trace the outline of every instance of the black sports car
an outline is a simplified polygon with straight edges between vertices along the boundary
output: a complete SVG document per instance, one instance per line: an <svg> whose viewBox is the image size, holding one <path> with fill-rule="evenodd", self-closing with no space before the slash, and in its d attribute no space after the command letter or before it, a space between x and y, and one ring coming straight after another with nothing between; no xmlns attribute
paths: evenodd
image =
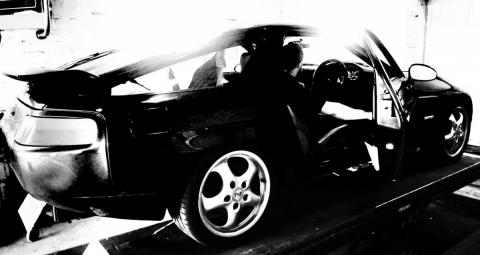
<svg viewBox="0 0 480 255"><path fill-rule="evenodd" d="M92 211L98 215L146 219L162 218L167 208L180 229L200 243L212 245L231 245L244 239L258 228L292 182L333 172L375 170L395 178L403 174L405 159L410 152L425 151L443 160L454 160L460 157L468 141L472 111L471 98L439 77L433 69L425 65L413 64L405 75L385 47L373 33L366 31L359 40L347 44L339 43L337 37L310 27L290 25L264 25L228 31L199 48L182 51L151 53L141 46L133 50L115 50L96 53L53 70L24 74L6 74L11 78L23 81L28 85L14 106L3 113L0 124L16 174L24 189L36 198L61 208L82 211ZM282 79L278 79L278 61L282 47L289 43L301 44L304 56L302 68L297 77L310 108L302 112L289 103L289 93L280 93ZM347 106L367 114L340 118L340 114L324 111L326 101L336 103L340 111ZM335 81L338 87L331 89L325 81ZM329 92L333 97L324 98Z"/></svg>

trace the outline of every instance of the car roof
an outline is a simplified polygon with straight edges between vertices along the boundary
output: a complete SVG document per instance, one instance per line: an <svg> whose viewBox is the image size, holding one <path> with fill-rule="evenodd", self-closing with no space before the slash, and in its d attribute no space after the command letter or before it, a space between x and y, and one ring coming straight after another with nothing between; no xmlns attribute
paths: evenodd
<svg viewBox="0 0 480 255"><path fill-rule="evenodd" d="M196 40L189 43L179 43L172 40L165 40L161 42L147 41L147 43L140 43L134 47L125 48L113 51L106 55L74 66L70 68L67 63L66 69L80 70L85 71L100 77L105 81L113 83L122 82L180 62L193 57L199 56L222 49L242 44L251 39L259 33L265 33L269 35L280 34L284 36L296 36L309 35L317 33L316 29L312 27L299 25L275 24L258 25L240 28L231 29L209 40Z"/></svg>

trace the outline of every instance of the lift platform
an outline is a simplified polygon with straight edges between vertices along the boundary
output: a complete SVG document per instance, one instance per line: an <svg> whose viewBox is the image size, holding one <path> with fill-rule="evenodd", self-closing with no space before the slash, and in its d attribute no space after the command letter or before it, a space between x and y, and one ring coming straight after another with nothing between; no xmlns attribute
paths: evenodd
<svg viewBox="0 0 480 255"><path fill-rule="evenodd" d="M89 243L97 243L108 254L130 254L134 253L149 254L189 254L193 251L197 254L296 254L311 253L320 254L339 249L350 243L394 225L403 224L413 217L419 208L428 204L441 195L451 193L480 179L480 156L466 153L460 161L439 167L427 167L428 162L418 163L419 167L406 177L396 181L388 180L379 176L377 172L355 173L349 176L329 176L321 179L302 189L278 214L273 223L266 226L254 239L242 246L226 250L201 246L184 235L169 221L157 222L120 234L98 237L94 240L84 237L96 230L84 228L82 232L76 231L67 234L69 240L84 240L71 246L62 248L51 244L57 242L57 236L66 236L61 230L42 238L39 242L52 249L41 249L46 253L53 253L63 251L62 254L85 254ZM15 245L25 245L24 241L20 240L9 247L0 247L0 251L13 251ZM21 249L22 254L37 253L39 246L35 250ZM159 233L153 230L163 228ZM47 233L48 229L41 231Z"/></svg>

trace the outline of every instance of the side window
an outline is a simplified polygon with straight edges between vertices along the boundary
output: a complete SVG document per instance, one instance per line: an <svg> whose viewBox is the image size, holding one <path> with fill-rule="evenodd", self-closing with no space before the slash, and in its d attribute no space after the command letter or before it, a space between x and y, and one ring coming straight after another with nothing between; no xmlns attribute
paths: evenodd
<svg viewBox="0 0 480 255"><path fill-rule="evenodd" d="M223 85L229 81L224 77L230 73L236 72L236 66L240 64L240 59L242 54L246 52L244 48L240 46L235 46L213 53L211 57L199 67L195 70L191 78L191 81L187 89L198 89L202 88L219 86Z"/></svg>
<svg viewBox="0 0 480 255"><path fill-rule="evenodd" d="M229 48L225 49L225 53L224 54L225 58L225 62L226 64L224 69L223 72L232 72L239 71L238 67L240 64L241 59L243 54L248 52L241 46L237 46Z"/></svg>
<svg viewBox="0 0 480 255"><path fill-rule="evenodd" d="M376 116L376 120L378 125L387 127L395 129L401 129L401 122L399 114L397 109L395 108L393 99L390 93L384 80L380 75L377 70L375 70L376 84L376 89L375 91L377 100L376 101L376 111L375 109Z"/></svg>
<svg viewBox="0 0 480 255"><path fill-rule="evenodd" d="M175 83L174 79L171 79L169 74L170 68L161 69L143 76L133 79L122 84L116 86L112 88L111 93L113 96L118 95L126 95L144 93L152 91L157 92L167 92L176 90L175 87Z"/></svg>
<svg viewBox="0 0 480 255"><path fill-rule="evenodd" d="M180 90L193 89L198 89L202 88L213 87L217 85L217 69L222 67L224 65L223 60L223 51L220 51L208 54L179 63L175 65L171 66L172 75L178 84Z"/></svg>
<svg viewBox="0 0 480 255"><path fill-rule="evenodd" d="M211 87L220 86L227 82L222 75L226 72L233 71L235 67L239 63L241 54L246 51L240 46L236 46L189 59L165 68L160 69L139 77L113 88L112 95L124 95L150 92L161 93L165 93L190 89L199 89Z"/></svg>
<svg viewBox="0 0 480 255"><path fill-rule="evenodd" d="M389 78L389 82L392 88L395 95L398 100L400 111L408 117L411 112L414 100L411 87L406 81L404 74L400 68L391 55L380 40L373 34L369 33L372 41L374 42L373 49L377 55L381 62Z"/></svg>
<svg viewBox="0 0 480 255"><path fill-rule="evenodd" d="M376 55L384 69L390 81L396 78L403 78L403 74L402 73L397 71L396 68L396 63L391 63L391 61L388 61L387 57L385 55L380 49L375 42L372 39L371 44L373 53Z"/></svg>

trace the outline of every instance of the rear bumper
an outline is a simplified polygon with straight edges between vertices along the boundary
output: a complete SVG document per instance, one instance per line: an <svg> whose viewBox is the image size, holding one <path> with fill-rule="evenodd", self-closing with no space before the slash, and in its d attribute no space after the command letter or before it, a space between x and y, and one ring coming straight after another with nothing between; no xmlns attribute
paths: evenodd
<svg viewBox="0 0 480 255"><path fill-rule="evenodd" d="M106 195L110 193L112 189L110 180L105 152L101 145L94 145L87 148L75 149L56 151L50 148L32 148L15 144L13 148L14 159L16 163L14 169L17 176L24 189L33 196L54 205L70 207L64 204L71 198L76 197L86 197L91 196Z"/></svg>
<svg viewBox="0 0 480 255"><path fill-rule="evenodd" d="M13 155L14 170L17 177L24 189L35 198L46 202L59 208L82 212L92 212L100 216L107 216L123 218L136 219L161 220L164 216L166 208L165 198L160 198L157 193L137 194L113 194L113 187L109 177L105 153L101 146L92 146L87 148L59 151L44 150L44 148L34 149L16 144L13 149L9 147L5 148ZM2 146L7 145L3 142Z"/></svg>
<svg viewBox="0 0 480 255"><path fill-rule="evenodd" d="M72 198L77 197L107 196L112 194L113 190L108 161L106 139L105 133L95 143L79 146L51 146L47 147L22 145L15 141L15 135L22 121L21 116L34 114L32 110L21 106L17 106L6 112L0 122L0 145L3 149L6 158L10 163L22 187L35 198L59 207L87 211L88 207L75 205ZM99 126L100 130L104 128Z"/></svg>
<svg viewBox="0 0 480 255"><path fill-rule="evenodd" d="M163 218L166 208L165 199L154 193L142 194L114 194L108 170L104 147L102 145L92 146L88 148L58 151L43 151L43 149L31 149L17 144L12 151L15 158L14 170L20 182L25 190L37 199L44 201L59 208L82 212L92 212L100 216L106 216L133 219L159 220Z"/></svg>
<svg viewBox="0 0 480 255"><path fill-rule="evenodd" d="M159 215L163 218L165 209L171 199L176 197L177 191L182 189L183 181L177 182L171 182L172 176L183 175L176 171L171 171L163 169L179 169L178 165L173 166L175 160L170 157L164 158L157 153L152 152L144 154L137 146L134 154L128 144L115 143L116 148L129 148L115 154L111 147L112 142L108 135L107 123L105 117L101 113L86 111L75 111L43 110L38 107L34 108L21 102L5 112L0 122L0 135L3 141L0 145L7 151L8 157L17 178L25 190L34 197L57 207L77 211L92 211L99 215L127 218L153 219ZM94 142L82 143L86 145L72 145L39 146L46 143L30 143L29 132L19 132L28 127L37 130L35 126L26 121L31 117L55 116L61 118L75 117L93 119L97 125L98 131ZM162 161L162 166L160 170L153 168L150 162L157 162ZM113 176L111 169L112 165L117 167L117 172ZM116 136L114 132L111 136L121 141L121 136ZM66 144L57 141L50 144ZM58 138L52 132L52 139Z"/></svg>

